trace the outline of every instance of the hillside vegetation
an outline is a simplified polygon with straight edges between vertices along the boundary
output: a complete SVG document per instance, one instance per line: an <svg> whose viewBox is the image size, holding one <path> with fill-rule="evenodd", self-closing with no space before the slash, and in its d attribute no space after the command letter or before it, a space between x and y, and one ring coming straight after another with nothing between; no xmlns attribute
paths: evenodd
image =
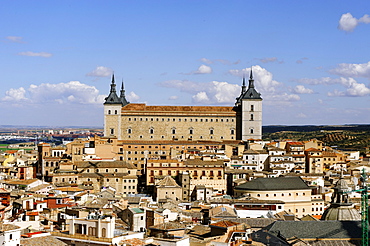
<svg viewBox="0 0 370 246"><path fill-rule="evenodd" d="M370 145L370 125L345 125L341 126L263 126L263 140L283 140L290 139L300 141L304 141L309 140L314 138L318 139L322 141L328 146L335 146L339 149L359 150L363 153L367 153L369 149Z"/></svg>

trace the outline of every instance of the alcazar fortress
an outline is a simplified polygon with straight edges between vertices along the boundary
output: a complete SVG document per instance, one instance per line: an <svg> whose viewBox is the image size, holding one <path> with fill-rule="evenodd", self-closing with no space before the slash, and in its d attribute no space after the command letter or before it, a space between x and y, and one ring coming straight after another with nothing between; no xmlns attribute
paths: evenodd
<svg viewBox="0 0 370 246"><path fill-rule="evenodd" d="M257 92L254 86L253 76L251 71L248 88L246 87L244 78L240 96L236 98L235 106L150 106L143 103L129 103L125 97L125 91L123 87L123 82L120 92L120 96L117 95L114 74L112 78L110 93L105 100L104 107L104 135L107 137L115 137L119 140L212 140L210 141L262 139L262 99L260 93Z"/></svg>

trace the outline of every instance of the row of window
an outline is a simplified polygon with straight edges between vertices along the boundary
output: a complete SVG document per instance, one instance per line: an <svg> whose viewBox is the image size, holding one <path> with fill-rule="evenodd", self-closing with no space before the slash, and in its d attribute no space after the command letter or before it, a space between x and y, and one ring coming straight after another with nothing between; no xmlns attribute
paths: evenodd
<svg viewBox="0 0 370 246"><path fill-rule="evenodd" d="M149 130L149 134L154 134L155 132L153 127L152 126ZM171 130L171 134L176 134L176 129L174 126ZM194 134L194 130L193 128L189 128L189 133L190 135ZM128 134L132 134L133 132L132 128L128 128L127 131ZM212 128L209 129L209 134L212 135L214 134L214 129ZM233 135L235 134L235 130L234 129L230 129L230 134Z"/></svg>
<svg viewBox="0 0 370 246"><path fill-rule="evenodd" d="M136 151L130 152L132 151L128 151L127 154L143 154L146 152L142 151L140 152ZM158 152L159 151L154 151L153 153L156 154L166 154L166 151L162 151ZM148 154L152 154L152 152L151 151L148 151Z"/></svg>
<svg viewBox="0 0 370 246"><path fill-rule="evenodd" d="M133 180L128 180L128 181L125 179L123 179L124 184L125 183L129 182L127 183L132 183L130 182L134 183L137 181ZM114 180L117 182L119 182L119 179L117 178ZM108 178L105 180L108 182L111 180ZM89 177L87 180L88 181L92 181ZM124 189L126 189L126 186L124 186ZM131 188L131 187L130 185L129 188L130 190ZM135 187L136 186L132 186L134 189Z"/></svg>
<svg viewBox="0 0 370 246"><path fill-rule="evenodd" d="M198 147L198 149L204 149L203 148L203 146L193 146L187 146L188 149L197 149L197 148ZM209 146L205 147L205 149L216 149L219 147L217 146ZM134 146L128 145L127 148L132 148L132 147L136 149L140 147L136 146ZM158 149L160 147L158 146L153 146L153 149L154 148ZM163 149L167 146L163 145L165 146L161 146L160 145L161 149ZM181 146L177 146L173 148L179 149L180 147ZM141 148L145 148L146 146L142 145L141 144ZM148 145L150 146L147 146L150 150L151 147L152 149L152 146ZM123 150L123 148L120 148L121 153ZM186 148L184 147L186 146L182 146L182 149ZM172 149L172 146L171 147Z"/></svg>
<svg viewBox="0 0 370 246"><path fill-rule="evenodd" d="M191 119L185 118L184 117L183 122L188 122L186 121L193 122L230 122L234 122L234 120L233 118L229 119L228 118L224 119L223 118L219 119L202 119L194 118L196 119L189 118ZM158 118L154 119L155 118L128 118L128 121L159 121L166 122L164 121L171 122L169 121L176 122L176 118L160 118L162 119ZM182 118L177 118L177 121L180 122L182 121Z"/></svg>
<svg viewBox="0 0 370 246"><path fill-rule="evenodd" d="M276 193L272 195L275 197L278 195ZM288 193L288 196L292 196L292 193ZM261 194L257 194L257 197L261 197ZM269 197L269 194L265 194L266 197ZM284 193L282 193L281 195L283 198L284 194ZM296 196L299 196L299 193L296 193ZM305 196L305 193L302 193L303 196Z"/></svg>
<svg viewBox="0 0 370 246"><path fill-rule="evenodd" d="M109 169L105 169L105 172L108 173L110 172ZM119 172L118 171L118 169L115 169L115 173ZM90 169L85 170L89 173L90 171ZM99 169L96 169L96 172L99 173ZM130 174L130 172L132 171L128 170L128 174Z"/></svg>
<svg viewBox="0 0 370 246"><path fill-rule="evenodd" d="M111 110L108 110L108 113L109 115L113 113L112 112ZM116 110L114 110L114 114L117 115L118 113L118 111Z"/></svg>
<svg viewBox="0 0 370 246"><path fill-rule="evenodd" d="M189 135L188 139L192 139L194 137L190 136ZM143 136L141 135L138 137L141 139L143 139ZM176 136L172 136L173 139L177 139L177 137ZM223 139L225 138L222 136L220 136L221 141ZM166 137L162 135L161 138L163 139ZM181 135L181 139L183 139L186 137L182 136ZM199 136L200 139L203 139L203 136ZM151 139L155 138L153 137L155 136L150 136ZM131 138L131 135L128 135L128 138ZM210 139L213 139L213 136L210 136ZM234 139L234 136L231 136L231 139ZM253 129L252 132L250 133L253 133ZM111 135L113 135L112 133Z"/></svg>
<svg viewBox="0 0 370 246"><path fill-rule="evenodd" d="M156 172L157 173L158 171L158 175L162 175L165 173L161 170L157 171L151 170L150 172L150 176L154 176ZM173 170L168 170L167 173L169 175L173 174L171 173L176 173L178 176L179 172L178 170L171 171ZM209 176L214 176L214 175L216 171L207 171L208 174L209 172ZM192 172L191 172L193 176L198 176L198 171L194 171ZM206 171L201 171L201 175L199 176L206 176ZM222 172L221 171L217 171L217 175L220 176L222 176Z"/></svg>
<svg viewBox="0 0 370 246"><path fill-rule="evenodd" d="M45 162L45 167L49 167L49 162ZM50 167L54 167L54 162L50 162ZM55 167L58 167L59 162L55 162Z"/></svg>
<svg viewBox="0 0 370 246"><path fill-rule="evenodd" d="M62 182L73 181L73 178L61 178L60 181ZM55 178L55 182L58 182L58 178ZM77 178L74 178L75 181L77 181ZM75 183L77 182L74 182L74 184Z"/></svg>

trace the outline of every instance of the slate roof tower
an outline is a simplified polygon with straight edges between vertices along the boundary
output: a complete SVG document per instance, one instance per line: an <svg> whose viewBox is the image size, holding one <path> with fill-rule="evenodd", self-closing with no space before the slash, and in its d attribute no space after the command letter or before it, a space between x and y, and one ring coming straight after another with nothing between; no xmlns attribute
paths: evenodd
<svg viewBox="0 0 370 246"><path fill-rule="evenodd" d="M113 73L112 78L110 92L108 96L105 98L104 107L104 136L120 136L121 126L121 119L120 115L122 107L130 103L125 99L125 92L123 82L122 83L120 93L120 97L118 97L116 90L115 78Z"/></svg>
<svg viewBox="0 0 370 246"><path fill-rule="evenodd" d="M258 139L262 139L262 98L260 93L255 89L252 69L251 68L248 89L246 89L245 80L243 76L243 81L242 88L240 96L236 100L234 109L237 113L236 120L236 136L238 140Z"/></svg>

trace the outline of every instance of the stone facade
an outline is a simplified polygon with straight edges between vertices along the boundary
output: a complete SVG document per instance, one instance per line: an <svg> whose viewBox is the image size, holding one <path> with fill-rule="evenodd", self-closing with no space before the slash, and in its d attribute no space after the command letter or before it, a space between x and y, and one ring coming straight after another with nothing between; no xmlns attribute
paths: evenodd
<svg viewBox="0 0 370 246"><path fill-rule="evenodd" d="M151 106L141 103L129 103L125 98L124 91L122 86L120 97L117 96L114 76L112 77L111 90L104 104L104 137L114 137L120 140L207 140L215 141L224 140L237 140L262 139L262 99L259 93L255 90L253 77L251 72L248 89L246 88L244 79L241 93L234 106L225 107L217 106Z"/></svg>

